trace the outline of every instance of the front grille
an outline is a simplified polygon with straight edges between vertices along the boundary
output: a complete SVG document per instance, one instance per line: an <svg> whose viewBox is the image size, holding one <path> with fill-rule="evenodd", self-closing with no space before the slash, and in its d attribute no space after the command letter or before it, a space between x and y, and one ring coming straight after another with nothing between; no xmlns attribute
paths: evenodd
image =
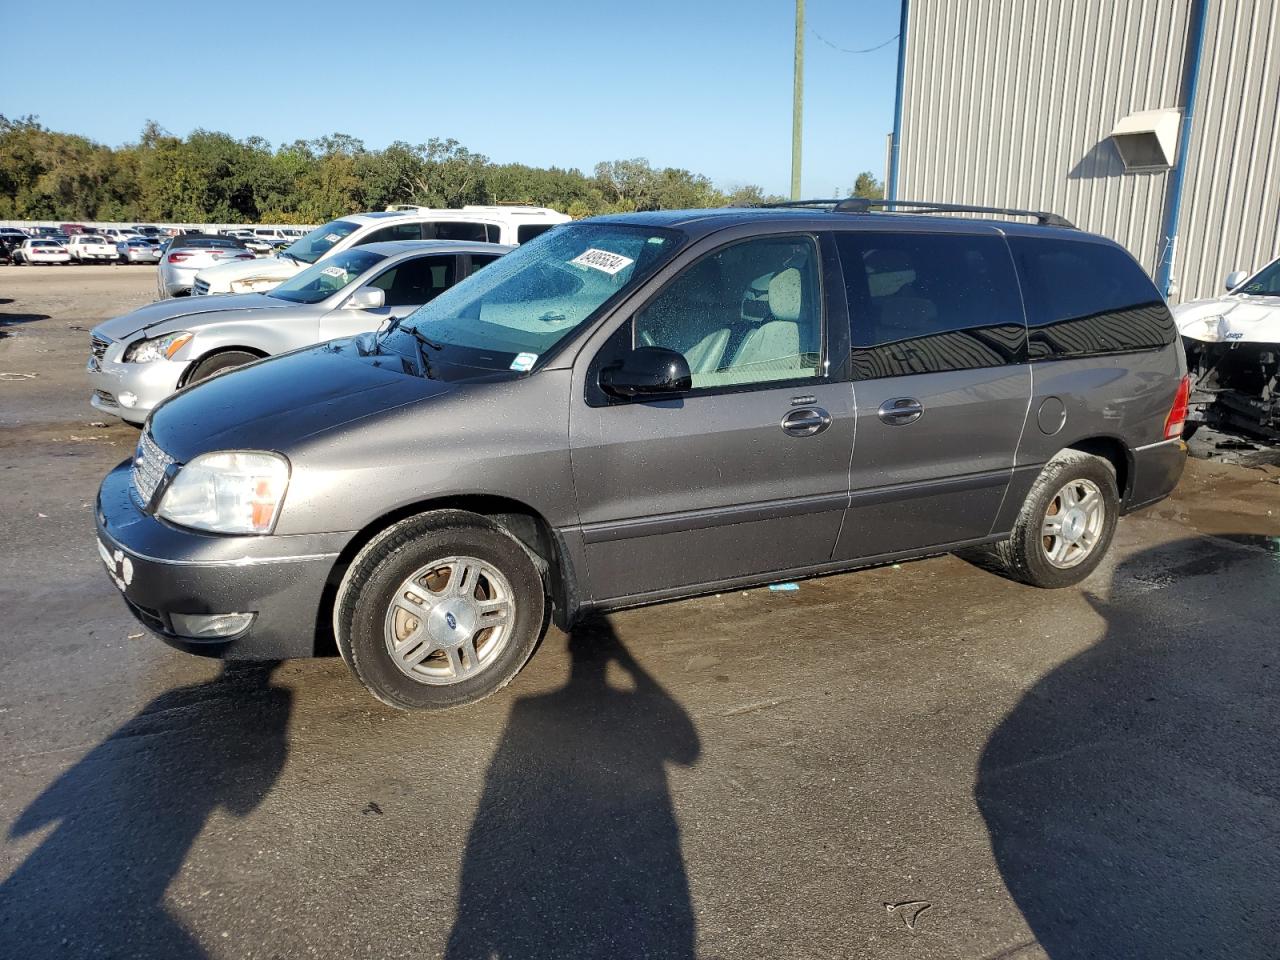
<svg viewBox="0 0 1280 960"><path fill-rule="evenodd" d="M210 286L208 282L197 278L194 282L191 293L198 296L208 294Z"/></svg>
<svg viewBox="0 0 1280 960"><path fill-rule="evenodd" d="M114 395L107 391L98 389L94 390L94 397L105 406L117 407L118 403Z"/></svg>
<svg viewBox="0 0 1280 960"><path fill-rule="evenodd" d="M147 432L141 436L136 449L132 474L133 484L143 504L150 504L161 481L164 477L167 468L174 463L174 459L162 451Z"/></svg>
<svg viewBox="0 0 1280 960"><path fill-rule="evenodd" d="M110 343L108 339L95 335L91 335L91 354L95 359L102 360Z"/></svg>

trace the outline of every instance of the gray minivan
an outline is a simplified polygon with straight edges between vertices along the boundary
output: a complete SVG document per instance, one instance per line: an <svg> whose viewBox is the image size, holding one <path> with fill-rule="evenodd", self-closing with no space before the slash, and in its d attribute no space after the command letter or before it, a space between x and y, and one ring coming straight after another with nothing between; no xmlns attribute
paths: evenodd
<svg viewBox="0 0 1280 960"><path fill-rule="evenodd" d="M96 510L101 557L137 619L172 645L194 652L244 659L314 656L332 643L371 693L397 708L447 707L475 701L511 681L551 621L566 629L585 614L949 551L967 551L1029 585L1055 588L1079 582L1099 564L1121 514L1165 497L1184 467L1185 361L1169 309L1143 270L1122 248L1046 214L999 210L1005 219L960 219L948 205L916 205L911 213L874 212L864 201L796 206L647 213L598 218L555 227L388 328L266 359L176 393L152 413L133 457L104 478Z"/></svg>

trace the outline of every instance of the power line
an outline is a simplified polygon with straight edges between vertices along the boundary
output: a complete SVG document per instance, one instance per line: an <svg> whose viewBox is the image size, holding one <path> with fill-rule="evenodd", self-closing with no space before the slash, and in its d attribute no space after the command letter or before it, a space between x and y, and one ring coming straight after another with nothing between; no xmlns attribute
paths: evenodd
<svg viewBox="0 0 1280 960"><path fill-rule="evenodd" d="M810 27L809 31L815 38L834 50L848 54L864 54L877 51L885 47L899 39L900 34L896 34L888 39L874 46L862 49L847 49L836 44L826 38Z"/></svg>

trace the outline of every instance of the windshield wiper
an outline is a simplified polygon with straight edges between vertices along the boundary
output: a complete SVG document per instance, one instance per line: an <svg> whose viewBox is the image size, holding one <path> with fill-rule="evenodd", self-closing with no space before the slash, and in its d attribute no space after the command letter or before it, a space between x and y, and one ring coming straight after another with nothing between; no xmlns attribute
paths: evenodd
<svg viewBox="0 0 1280 960"><path fill-rule="evenodd" d="M402 329L412 335L418 345L418 351L424 374L429 379L436 379L431 370L431 365L427 352L427 348L438 351L443 350L443 345L433 341L420 332L416 327L403 327Z"/></svg>

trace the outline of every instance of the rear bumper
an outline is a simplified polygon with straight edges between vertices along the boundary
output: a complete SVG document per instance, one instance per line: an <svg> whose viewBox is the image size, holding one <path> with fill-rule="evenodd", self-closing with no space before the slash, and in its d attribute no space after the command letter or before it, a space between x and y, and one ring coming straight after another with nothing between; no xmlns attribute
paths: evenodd
<svg viewBox="0 0 1280 960"><path fill-rule="evenodd" d="M318 636L330 626L321 622L322 603L335 560L351 534L322 534L282 537L219 536L181 529L150 516L139 507L131 492L129 460L108 473L99 490L96 515L100 552L109 576L140 623L168 644L190 653L227 659L258 660L314 656ZM247 628L232 637L208 640L182 636L174 626L173 614L220 614L249 612L255 616Z"/></svg>
<svg viewBox="0 0 1280 960"><path fill-rule="evenodd" d="M1149 505L1165 498L1174 490L1182 474L1187 456L1187 445L1180 439L1173 439L1133 449L1133 475L1128 498L1125 506L1126 512Z"/></svg>

